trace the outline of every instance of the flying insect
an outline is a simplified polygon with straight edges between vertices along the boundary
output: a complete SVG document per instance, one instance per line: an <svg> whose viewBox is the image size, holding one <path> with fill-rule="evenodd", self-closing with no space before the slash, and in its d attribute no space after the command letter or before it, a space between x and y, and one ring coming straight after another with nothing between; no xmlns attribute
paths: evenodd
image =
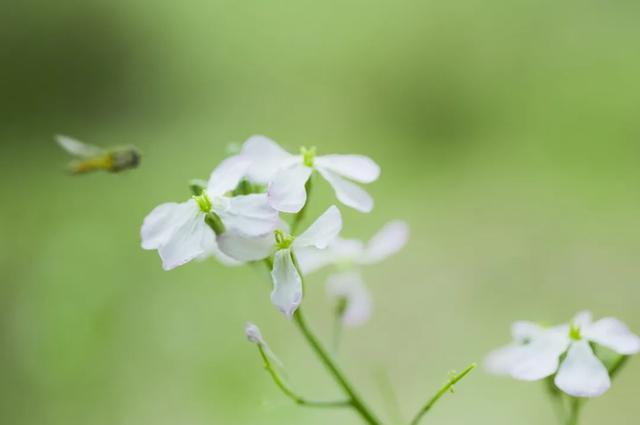
<svg viewBox="0 0 640 425"><path fill-rule="evenodd" d="M74 174L82 174L101 170L115 173L135 168L140 164L141 155L138 149L132 146L115 147L106 149L81 142L68 136L58 135L56 141L61 147L75 158L69 164L69 170Z"/></svg>

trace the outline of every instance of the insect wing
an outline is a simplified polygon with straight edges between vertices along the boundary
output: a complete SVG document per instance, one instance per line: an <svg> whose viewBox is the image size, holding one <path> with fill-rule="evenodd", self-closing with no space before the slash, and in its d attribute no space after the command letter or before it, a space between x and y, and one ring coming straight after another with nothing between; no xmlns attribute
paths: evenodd
<svg viewBox="0 0 640 425"><path fill-rule="evenodd" d="M84 143L67 136L59 135L56 138L57 143L65 150L72 155L77 157L88 158L104 154L106 151L96 146L95 146Z"/></svg>

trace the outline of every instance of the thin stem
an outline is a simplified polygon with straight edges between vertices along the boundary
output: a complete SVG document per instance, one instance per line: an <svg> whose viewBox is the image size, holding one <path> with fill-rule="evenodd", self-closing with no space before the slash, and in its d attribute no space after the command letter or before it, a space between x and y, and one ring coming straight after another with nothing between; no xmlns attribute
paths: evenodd
<svg viewBox="0 0 640 425"><path fill-rule="evenodd" d="M550 396L552 401L557 418L560 423L565 423L565 410L564 405L563 394L555 385L553 375L545 380L545 385Z"/></svg>
<svg viewBox="0 0 640 425"><path fill-rule="evenodd" d="M307 201L300 211L294 216L293 221L290 228L290 232L292 235L296 235L297 230L301 222L305 216L309 203L312 185L313 172L305 184L305 189L307 197Z"/></svg>
<svg viewBox="0 0 640 425"><path fill-rule="evenodd" d="M609 367L608 371L611 379L615 378L614 377L624 365L625 365L629 358L629 356L622 355Z"/></svg>
<svg viewBox="0 0 640 425"><path fill-rule="evenodd" d="M465 368L462 372L451 377L438 391L420 410L413 419L410 423L410 425L417 425L421 419L433 406L442 396L450 390L452 390L454 385L466 376L472 370L478 366L474 363Z"/></svg>
<svg viewBox="0 0 640 425"><path fill-rule="evenodd" d="M325 408L348 407L351 405L350 400L330 401L320 401L308 400L297 394L288 386L273 366L269 358L262 345L258 345L259 352L264 364L265 368L272 378L277 387L288 397L293 400L297 404L309 407Z"/></svg>
<svg viewBox="0 0 640 425"><path fill-rule="evenodd" d="M570 404L569 415L566 422L566 425L577 425L578 423L579 415L582 404L580 399L572 397L570 400Z"/></svg>
<svg viewBox="0 0 640 425"><path fill-rule="evenodd" d="M334 310L333 336L332 345L332 351L334 356L338 356L339 349L344 327L342 318L344 311L346 307L346 299L341 299L338 303Z"/></svg>
<svg viewBox="0 0 640 425"><path fill-rule="evenodd" d="M294 321L313 350L339 385L350 399L350 404L369 425L382 425L381 421L377 419L370 409L364 402L356 392L351 384L331 356L325 349L306 323L301 308L299 308L294 315Z"/></svg>

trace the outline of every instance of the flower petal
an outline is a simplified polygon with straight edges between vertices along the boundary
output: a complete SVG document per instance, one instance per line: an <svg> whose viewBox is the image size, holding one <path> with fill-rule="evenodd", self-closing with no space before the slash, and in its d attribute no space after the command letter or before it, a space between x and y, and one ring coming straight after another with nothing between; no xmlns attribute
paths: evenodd
<svg viewBox="0 0 640 425"><path fill-rule="evenodd" d="M197 208L194 201L189 201L189 203L193 202L193 206L191 214L175 231L168 240L158 247L158 252L163 262L163 269L170 270L186 263L194 259L199 258L205 253L206 241L208 237L213 232L204 221L204 216Z"/></svg>
<svg viewBox="0 0 640 425"><path fill-rule="evenodd" d="M607 370L600 360L595 356L587 341L581 340L572 343L566 357L562 363L555 378L555 383L558 388L570 395L576 397L595 397L601 395L609 389L610 385L610 379Z"/></svg>
<svg viewBox="0 0 640 425"><path fill-rule="evenodd" d="M225 232L219 236L217 241L220 249L223 253L236 260L241 261L257 261L265 258L269 256L273 250L275 238L273 234L269 233L263 236L250 237L244 236L235 232Z"/></svg>
<svg viewBox="0 0 640 425"><path fill-rule="evenodd" d="M407 242L409 234L409 229L407 224L402 221L396 220L385 225L379 232L374 235L368 243L366 249L362 262L368 264L380 261L398 252Z"/></svg>
<svg viewBox="0 0 640 425"><path fill-rule="evenodd" d="M279 221L278 212L273 209L268 203L266 194L250 194L252 195L238 196L232 198L222 197L213 198L213 210L222 220L227 231L236 232L249 237L256 236L262 236L272 232L276 229Z"/></svg>
<svg viewBox="0 0 640 425"><path fill-rule="evenodd" d="M371 158L361 155L326 155L315 158L315 164L321 167L329 170L344 177L354 180L361 183L370 183L378 179L380 172L380 168Z"/></svg>
<svg viewBox="0 0 640 425"><path fill-rule="evenodd" d="M359 211L367 213L373 209L373 200L369 194L357 185L349 181L342 178L333 172L321 166L317 166L316 168L319 172L329 183L333 188L337 197L342 203Z"/></svg>
<svg viewBox="0 0 640 425"><path fill-rule="evenodd" d="M310 225L308 229L295 239L293 243L295 247L306 247L313 246L319 249L324 249L338 235L342 228L342 218L339 209L333 204L317 219Z"/></svg>
<svg viewBox="0 0 640 425"><path fill-rule="evenodd" d="M328 295L334 298L342 298L346 299L346 308L342 315L341 320L345 326L358 326L363 324L370 318L373 307L372 299L368 289L364 283L360 274L356 272L345 272L347 273L334 274L329 277L327 281L327 291Z"/></svg>
<svg viewBox="0 0 640 425"><path fill-rule="evenodd" d="M290 319L292 318L302 299L302 282L299 274L292 261L290 249L284 249L276 252L274 256L273 267L271 274L274 286L271 295L271 301L278 309Z"/></svg>
<svg viewBox="0 0 640 425"><path fill-rule="evenodd" d="M523 345L513 343L497 349L488 354L483 363L484 368L490 373L498 375L510 375L513 368L518 362L522 356Z"/></svg>
<svg viewBox="0 0 640 425"><path fill-rule="evenodd" d="M312 246L310 247L297 247L295 252L296 258L302 271L306 275L312 273L335 262L336 260L335 253L330 249L319 249Z"/></svg>
<svg viewBox="0 0 640 425"><path fill-rule="evenodd" d="M272 207L279 211L290 213L297 213L302 209L306 202L307 197L305 185L311 175L312 169L301 164L296 164L294 166L280 170L273 178L268 188L268 199Z"/></svg>
<svg viewBox="0 0 640 425"><path fill-rule="evenodd" d="M557 371L560 357L566 350L569 343L567 335L557 333L552 330L546 330L544 333L533 339L526 344L521 345L520 357L510 370L511 376L518 380L532 381L541 379L554 374Z"/></svg>
<svg viewBox="0 0 640 425"><path fill-rule="evenodd" d="M630 355L640 352L640 338L629 330L629 329L624 323L617 319L610 317L601 319L590 325L582 331L584 337L588 340L595 342L612 350L622 355Z"/></svg>
<svg viewBox="0 0 640 425"><path fill-rule="evenodd" d="M251 162L240 155L235 155L224 160L211 174L208 183L207 190L208 196L220 196L227 192L235 189L246 174Z"/></svg>
<svg viewBox="0 0 640 425"><path fill-rule="evenodd" d="M257 183L265 184L269 183L278 170L287 164L293 156L269 138L261 135L254 135L247 140L242 146L241 155L251 161L251 166L247 172L248 179Z"/></svg>
<svg viewBox="0 0 640 425"><path fill-rule="evenodd" d="M576 314L572 320L572 324L576 326L580 329L587 327L592 323L592 313L589 311L584 310Z"/></svg>
<svg viewBox="0 0 640 425"><path fill-rule="evenodd" d="M142 248L147 250L156 249L172 237L175 231L190 217L194 207L188 202L182 203L165 203L158 206L151 211L145 218L141 230L141 242Z"/></svg>

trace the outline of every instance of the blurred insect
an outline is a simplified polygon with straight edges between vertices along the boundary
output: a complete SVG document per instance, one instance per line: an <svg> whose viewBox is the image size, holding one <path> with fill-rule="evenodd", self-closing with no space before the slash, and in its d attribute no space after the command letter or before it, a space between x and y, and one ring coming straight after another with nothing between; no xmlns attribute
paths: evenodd
<svg viewBox="0 0 640 425"><path fill-rule="evenodd" d="M135 168L139 165L141 159L141 155L137 149L132 146L118 147L110 149L105 149L84 143L66 136L58 135L56 138L57 143L65 150L77 159L70 162L69 167L70 171L75 174L80 174L100 170L112 172L118 172L130 169Z"/></svg>

